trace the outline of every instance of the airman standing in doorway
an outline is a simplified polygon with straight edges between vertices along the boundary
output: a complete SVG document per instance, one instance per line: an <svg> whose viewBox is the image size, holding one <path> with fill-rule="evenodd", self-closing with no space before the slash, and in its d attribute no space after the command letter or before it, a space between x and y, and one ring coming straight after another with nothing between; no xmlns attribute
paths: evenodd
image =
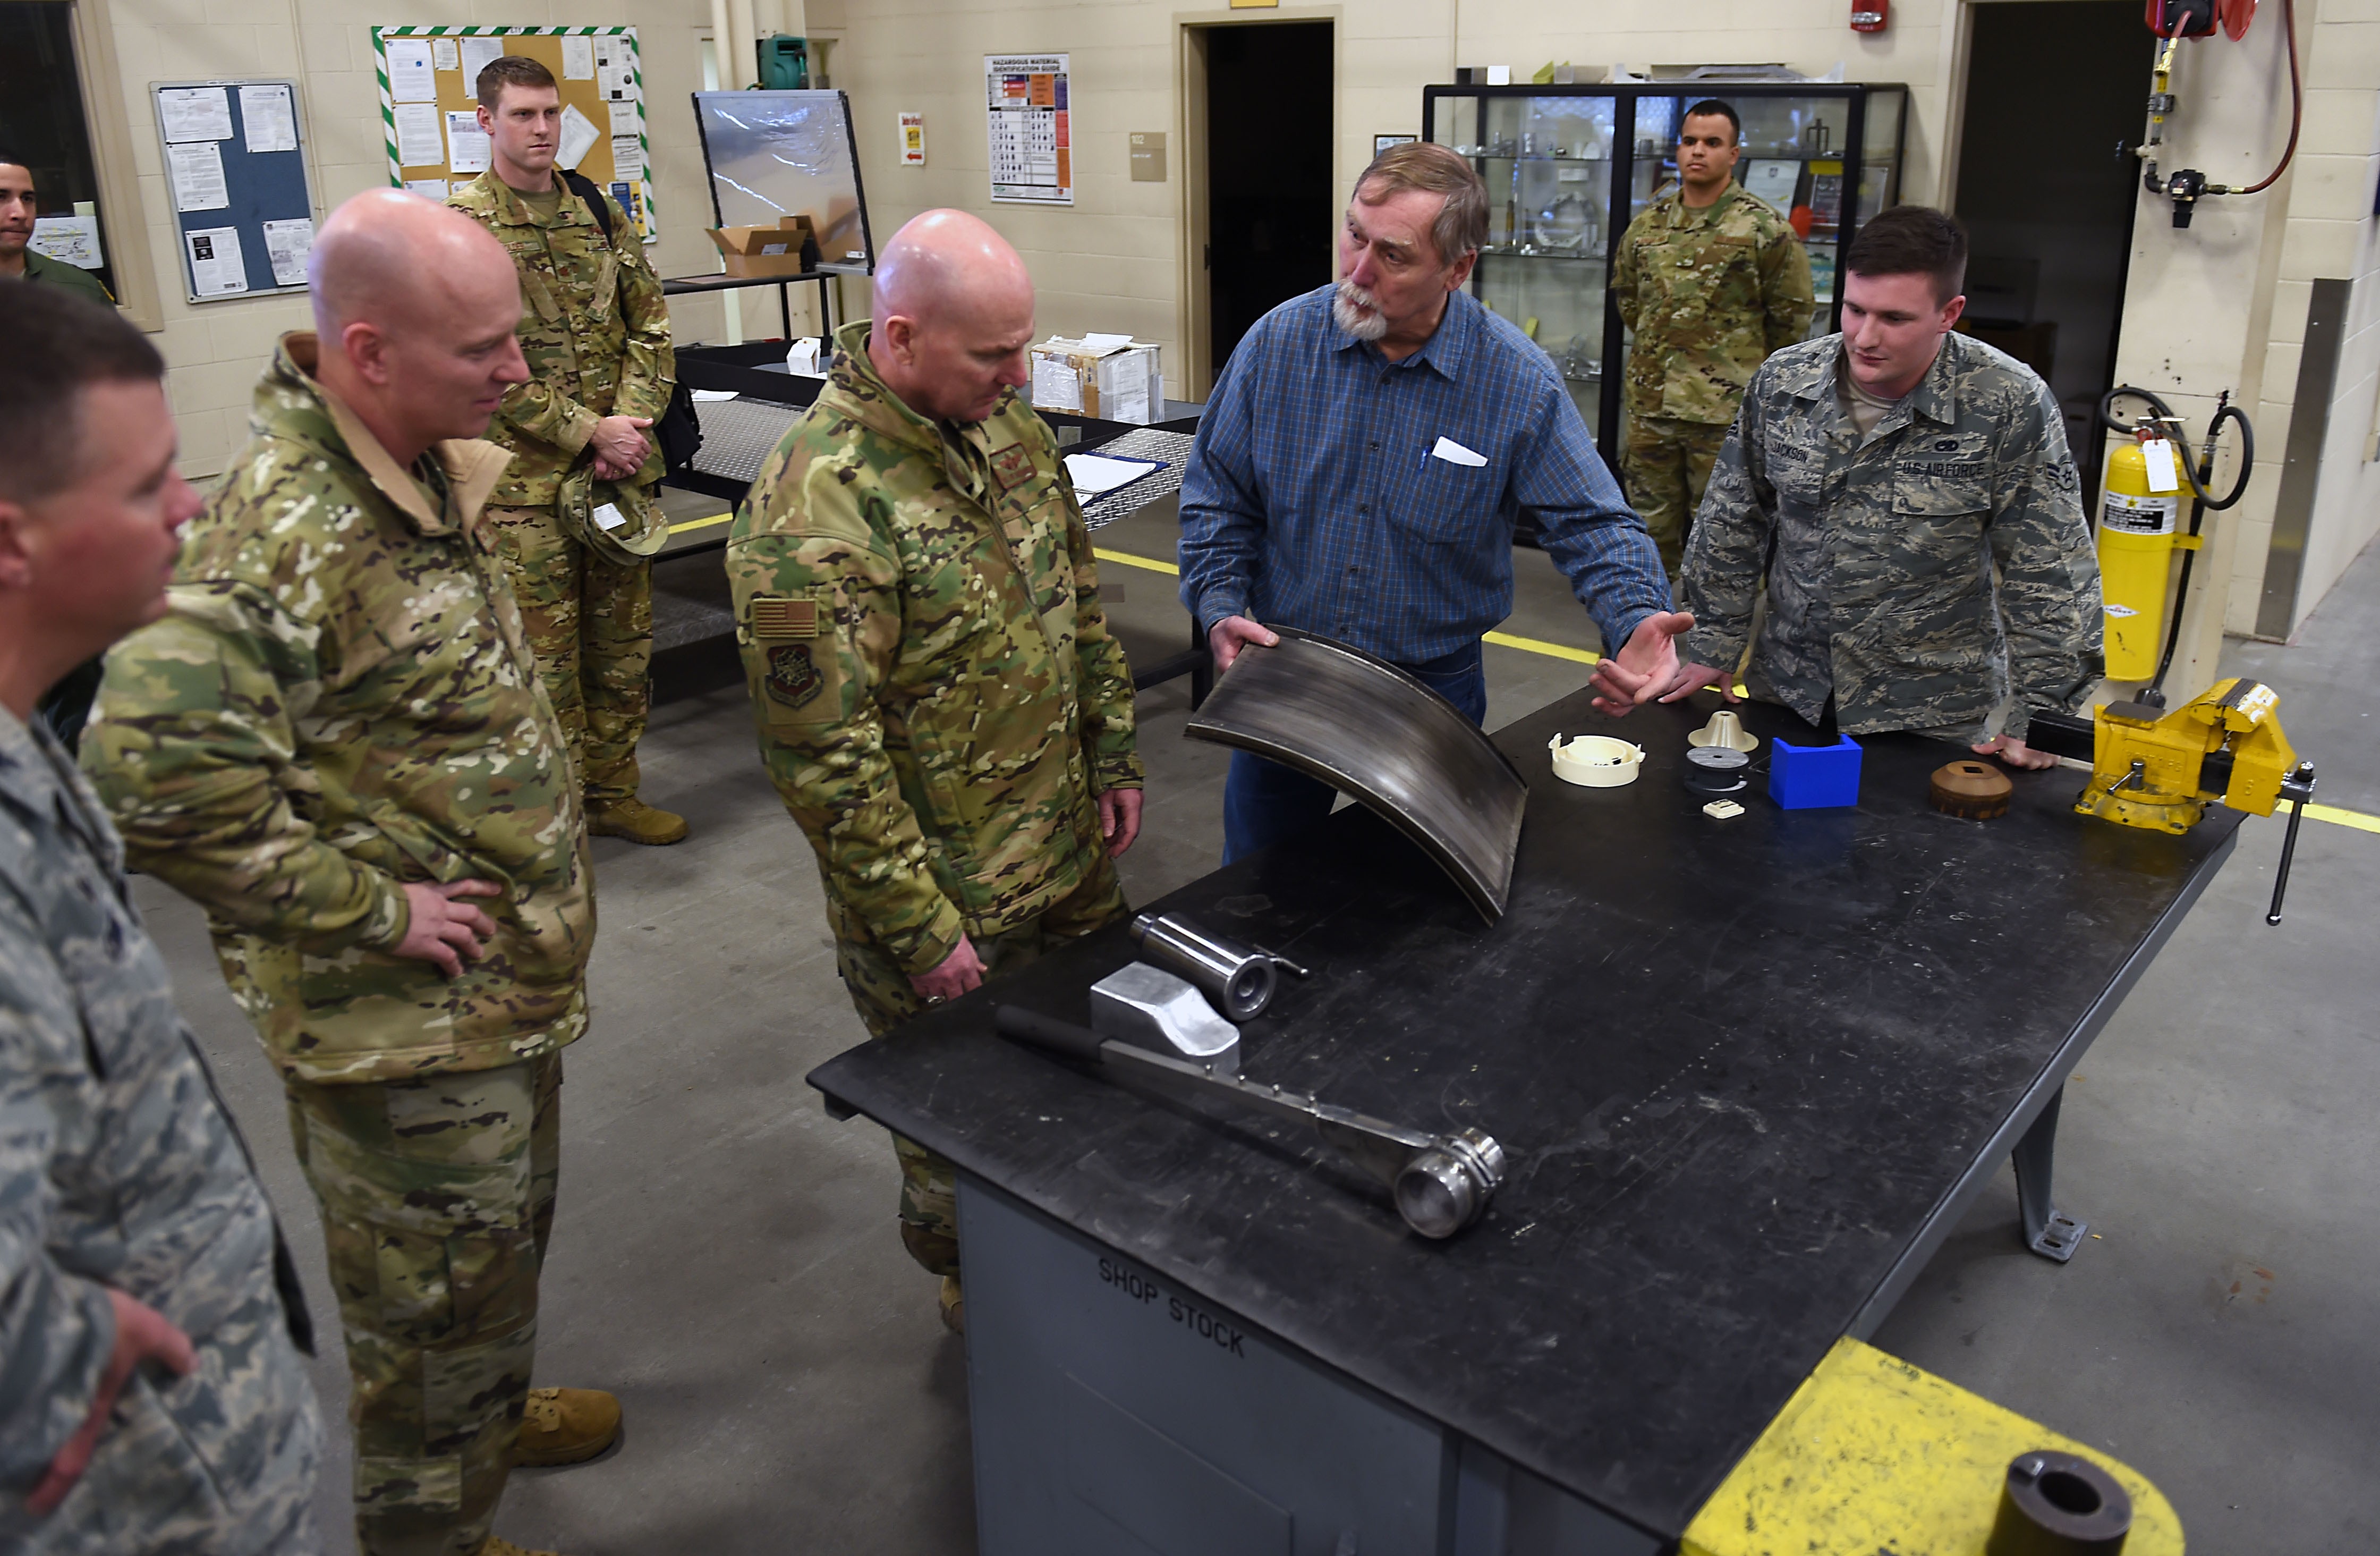
<svg viewBox="0 0 2380 1556"><path fill-rule="evenodd" d="M1730 103L1705 99L1686 110L1678 147L1679 186L1635 218L1622 238L1612 288L1623 323L1633 333L1624 391L1628 424L1621 453L1621 475L1630 500L1650 532L1672 577L1678 573L1688 528L1752 374L1771 353L1802 338L1814 309L1808 254L1784 217L1731 179L1741 151L1741 120Z"/></svg>
<svg viewBox="0 0 2380 1556"><path fill-rule="evenodd" d="M491 62L478 77L479 122L492 142L490 169L455 191L450 203L480 223L513 253L525 300L519 341L533 379L511 390L487 432L514 457L489 506L548 694L575 750L591 832L649 845L675 844L688 833L684 819L641 802L636 752L648 715L652 640L650 560L622 544L651 537L661 519L649 493L662 473L650 429L669 403L675 368L666 304L634 224L617 203L584 177L556 171L563 110L553 75L540 62L510 55Z"/></svg>

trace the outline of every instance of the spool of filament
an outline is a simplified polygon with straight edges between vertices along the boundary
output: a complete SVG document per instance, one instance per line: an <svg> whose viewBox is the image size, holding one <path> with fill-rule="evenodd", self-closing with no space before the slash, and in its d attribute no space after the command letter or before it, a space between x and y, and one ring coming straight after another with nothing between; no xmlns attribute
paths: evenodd
<svg viewBox="0 0 2380 1556"><path fill-rule="evenodd" d="M2114 1556L2125 1547L2133 1511L2128 1493L2102 1466L2077 1455L2045 1450L2021 1454L2008 1467L1996 1520L1985 1548L1985 1556Z"/></svg>

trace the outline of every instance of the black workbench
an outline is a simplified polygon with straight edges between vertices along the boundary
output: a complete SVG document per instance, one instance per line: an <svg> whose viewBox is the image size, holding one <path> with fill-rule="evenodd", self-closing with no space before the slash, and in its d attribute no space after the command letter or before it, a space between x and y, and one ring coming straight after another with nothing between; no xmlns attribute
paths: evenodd
<svg viewBox="0 0 2380 1556"><path fill-rule="evenodd" d="M817 1069L809 1080L830 1098L948 1155L968 1174L1395 1402L1662 1539L1673 1539L1836 1339L1871 1331L2030 1125L2232 847L2240 816L2218 808L2180 838L2075 817L2079 772L2017 773L2011 813L1990 822L1954 821L1929 808L1927 774L1960 750L1912 735L1870 737L1857 809L1780 812L1756 788L1743 817L1713 821L1680 784L1685 736L1708 709L1645 707L1622 723L1594 715L1583 692L1499 735L1532 788L1507 915L1493 928L1398 833L1362 809L1342 809L1314 839L1223 869L1155 904L1311 966L1245 1033L1243 1073L1426 1129L1483 1127L1510 1153L1511 1173L1484 1222L1443 1246L1406 1233L1382 1191L1282 1127L1148 1099L997 1039L989 1029L993 998L1086 1023L1088 985L1134 956L1121 925ZM1555 734L1617 733L1646 747L1642 778L1621 789L1578 789L1551 777L1546 743ZM1776 735L1812 738L1790 712L1749 706L1762 766ZM2088 1211L2089 1184L2063 1186Z"/></svg>

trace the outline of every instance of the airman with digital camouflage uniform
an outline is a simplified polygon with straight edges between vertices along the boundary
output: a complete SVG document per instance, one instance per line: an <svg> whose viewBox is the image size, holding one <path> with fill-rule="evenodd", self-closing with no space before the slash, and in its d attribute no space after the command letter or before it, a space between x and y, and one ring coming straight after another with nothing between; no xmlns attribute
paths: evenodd
<svg viewBox="0 0 2380 1556"><path fill-rule="evenodd" d="M1124 915L1125 904L1112 861L1137 834L1141 800L1130 672L1101 613L1088 533L1050 429L1013 391L1026 383L1035 300L1022 261L985 223L961 213L936 210L907 224L878 259L872 319L844 327L827 386L769 457L732 527L726 559L765 768L818 856L842 977L872 1035ZM963 1328L951 1164L898 1137L903 1241L917 1262L943 1278L944 1319Z"/></svg>
<svg viewBox="0 0 2380 1556"><path fill-rule="evenodd" d="M1964 306L1965 234L1949 216L1921 207L1896 207L1860 229L1846 258L1844 332L1780 351L1759 369L1712 476L1683 564L1681 602L1696 619L1665 701L1713 686L1730 700L1764 577L1768 608L1745 675L1754 696L1785 704L1825 733L1910 730L1961 742L2017 767L2048 767L2056 759L2025 747L2032 713L2078 708L2102 675L2102 618L2097 562L2058 400L2029 367L1952 329Z"/></svg>
<svg viewBox="0 0 2380 1556"><path fill-rule="evenodd" d="M1623 323L1633 333L1623 391L1628 420L1620 466L1628 493L1673 577L1680 565L1685 537L1716 457L1755 370L1773 352L1802 338L1815 308L1807 252L1784 217L1731 179L1741 148L1740 120L1731 105L1707 99L1685 110L1678 150L1680 187L1657 200L1631 224L1621 240L1611 288Z"/></svg>
<svg viewBox="0 0 2380 1556"><path fill-rule="evenodd" d="M663 470L650 430L670 402L675 368L666 303L634 223L610 196L584 178L556 172L562 106L554 78L539 61L507 55L483 67L477 80L480 128L491 137L491 167L454 191L449 203L486 226L513 254L526 303L518 337L532 378L510 391L487 433L514 456L488 506L553 707L577 755L591 832L648 845L675 844L688 833L683 818L642 802L636 752L649 715L652 631L650 548L623 550L618 541L631 523L656 546L665 536L649 495Z"/></svg>
<svg viewBox="0 0 2380 1556"><path fill-rule="evenodd" d="M129 897L118 839L66 749L31 713L56 679L163 612L178 533L200 502L175 469L176 436L157 351L113 310L53 288L0 286L0 325L13 370L0 378L0 1550L104 1556L307 1556L321 1550L313 1510L321 1425L299 1348L311 1348L310 1324L267 1197L173 997L162 959Z"/></svg>
<svg viewBox="0 0 2380 1556"><path fill-rule="evenodd" d="M526 371L516 341L519 291L504 249L465 216L407 193L384 189L352 199L327 221L309 261L317 333L287 335L256 390L250 439L188 532L164 617L114 651L82 756L140 866L206 907L225 978L284 1078L296 1152L319 1200L350 1365L358 1540L366 1556L513 1552L489 1531L511 1465L585 1459L617 1435L618 1402L597 1391L530 1389L540 1270L554 1211L562 1050L588 1028L585 975L595 927L587 833L568 745L541 686L482 505L508 456L472 436Z"/></svg>

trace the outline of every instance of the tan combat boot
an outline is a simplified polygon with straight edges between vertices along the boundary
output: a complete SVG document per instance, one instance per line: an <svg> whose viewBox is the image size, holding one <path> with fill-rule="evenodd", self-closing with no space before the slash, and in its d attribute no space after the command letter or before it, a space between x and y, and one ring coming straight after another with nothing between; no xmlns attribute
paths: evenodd
<svg viewBox="0 0 2380 1556"><path fill-rule="evenodd" d="M942 1277L940 1292L940 1305L941 1319L947 1328L963 1336L965 1331L964 1293L960 1282L951 1277Z"/></svg>
<svg viewBox="0 0 2380 1556"><path fill-rule="evenodd" d="M684 840L688 834L688 826L682 817L647 805L633 796L605 804L589 806L589 831L599 836L617 836L643 845L666 845Z"/></svg>
<svg viewBox="0 0 2380 1556"><path fill-rule="evenodd" d="M478 1556L559 1556L555 1551L531 1550L497 1537L491 1536L480 1550Z"/></svg>
<svg viewBox="0 0 2380 1556"><path fill-rule="evenodd" d="M601 1454L618 1437L623 1414L616 1397L603 1391L542 1388L528 1391L523 1422L513 1457L515 1465L540 1467L576 1464Z"/></svg>

